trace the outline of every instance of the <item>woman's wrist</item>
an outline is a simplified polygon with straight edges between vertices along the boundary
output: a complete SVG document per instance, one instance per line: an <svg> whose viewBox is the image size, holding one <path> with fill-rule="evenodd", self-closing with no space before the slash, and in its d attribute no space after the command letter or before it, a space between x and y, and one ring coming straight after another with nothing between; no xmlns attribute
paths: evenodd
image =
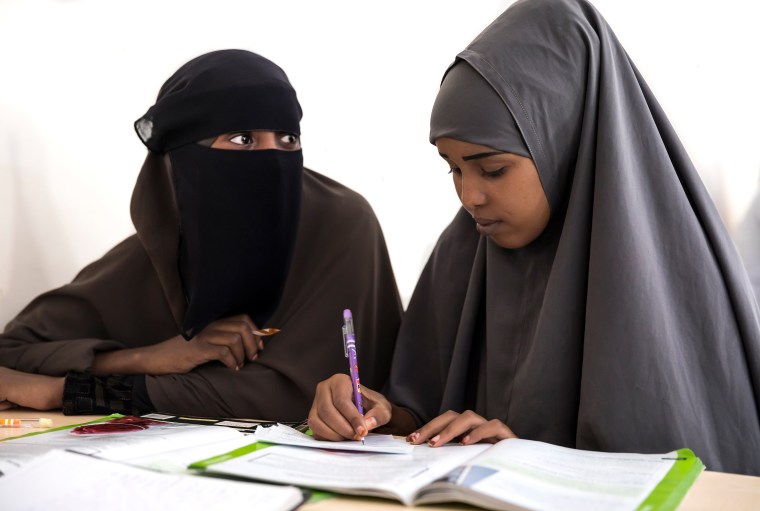
<svg viewBox="0 0 760 511"><path fill-rule="evenodd" d="M96 353L90 371L93 375L126 374L143 374L147 372L143 366L144 356L144 350L141 348L132 348Z"/></svg>

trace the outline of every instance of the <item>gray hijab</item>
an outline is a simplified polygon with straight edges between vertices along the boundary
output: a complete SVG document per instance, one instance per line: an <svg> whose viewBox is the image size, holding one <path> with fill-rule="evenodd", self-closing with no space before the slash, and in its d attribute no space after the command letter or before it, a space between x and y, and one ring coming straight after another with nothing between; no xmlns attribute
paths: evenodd
<svg viewBox="0 0 760 511"><path fill-rule="evenodd" d="M519 436L578 448L605 451L663 452L682 447L691 447L710 469L760 475L760 422L757 414L760 391L760 315L746 275L732 243L699 177L658 103L602 16L584 0L519 0L491 24L457 57L478 72L501 100L491 115L503 115L505 105L536 165L553 214L541 237L522 249L508 250L478 236L470 217L463 209L441 236L421 276L401 326L387 393L392 401L409 409L422 424L448 409L472 409L485 417L503 420Z"/></svg>
<svg viewBox="0 0 760 511"><path fill-rule="evenodd" d="M432 110L431 123L430 142L434 144L437 138L446 137L486 146L499 150L530 157L529 152L513 118L495 91L483 78L479 73L464 61L457 61L446 74L443 80Z"/></svg>

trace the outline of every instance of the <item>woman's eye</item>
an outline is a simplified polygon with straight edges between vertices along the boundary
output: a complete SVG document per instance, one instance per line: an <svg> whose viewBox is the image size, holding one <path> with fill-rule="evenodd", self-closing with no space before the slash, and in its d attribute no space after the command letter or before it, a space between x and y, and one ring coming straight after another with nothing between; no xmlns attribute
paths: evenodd
<svg viewBox="0 0 760 511"><path fill-rule="evenodd" d="M289 133L284 133L280 135L280 143L285 146L293 148L297 148L300 144L300 140L297 134Z"/></svg>
<svg viewBox="0 0 760 511"><path fill-rule="evenodd" d="M454 173L455 174L460 174L461 172L461 170L459 168L455 167L451 167L448 173L450 174Z"/></svg>
<svg viewBox="0 0 760 511"><path fill-rule="evenodd" d="M501 168L491 171L482 170L483 175L490 178L495 178L500 176L504 174L506 167L501 167Z"/></svg>
<svg viewBox="0 0 760 511"><path fill-rule="evenodd" d="M253 138L249 134L245 133L241 133L233 136L228 140L234 144L241 145L248 145L253 143Z"/></svg>

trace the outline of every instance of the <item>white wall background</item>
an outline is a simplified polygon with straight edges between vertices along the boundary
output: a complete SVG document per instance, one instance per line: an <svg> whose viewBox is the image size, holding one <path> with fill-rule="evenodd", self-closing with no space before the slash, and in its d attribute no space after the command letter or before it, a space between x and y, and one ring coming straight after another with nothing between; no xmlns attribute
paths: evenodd
<svg viewBox="0 0 760 511"><path fill-rule="evenodd" d="M128 213L130 195L145 152L131 125L152 103L161 84L182 63L209 50L236 47L258 52L284 67L297 91L305 114L302 124L305 164L361 192L373 206L384 229L402 296L407 300L434 241L459 207L445 166L427 142L428 116L442 73L457 53L512 1L508 0L392 0L369 2L320 0L254 1L132 0L126 3L97 0L0 0L0 327L37 294L71 280L78 270L134 231ZM760 37L756 28L760 18L753 2L686 0L596 0L595 5L605 15L668 113L730 227L739 219L753 194L760 165Z"/></svg>

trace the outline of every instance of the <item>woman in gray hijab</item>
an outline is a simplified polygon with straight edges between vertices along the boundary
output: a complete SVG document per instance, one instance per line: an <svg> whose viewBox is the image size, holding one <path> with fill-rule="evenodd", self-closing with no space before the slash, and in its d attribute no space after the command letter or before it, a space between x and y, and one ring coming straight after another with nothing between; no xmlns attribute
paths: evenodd
<svg viewBox="0 0 760 511"><path fill-rule="evenodd" d="M363 388L364 418L350 402L350 383L340 374L319 384L309 419L317 438L357 438L378 427L436 446L457 439L464 444L518 436L583 449L606 451L663 452L682 447L692 448L711 470L760 474L760 422L757 415L760 386L760 316L746 275L730 239L698 175L656 99L601 15L584 0L521 0L510 7L461 52L445 76L432 113L430 138L451 170L463 208L441 236L419 280L397 339L390 380L383 394Z"/></svg>

